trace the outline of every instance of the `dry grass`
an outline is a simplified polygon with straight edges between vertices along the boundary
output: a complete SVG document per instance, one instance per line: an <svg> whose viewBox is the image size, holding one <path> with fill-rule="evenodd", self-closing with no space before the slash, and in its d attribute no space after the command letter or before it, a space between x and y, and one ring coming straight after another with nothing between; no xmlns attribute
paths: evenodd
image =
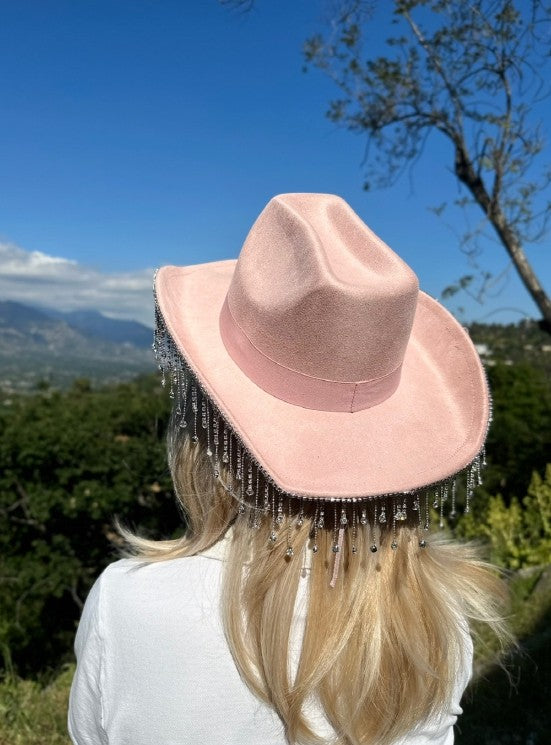
<svg viewBox="0 0 551 745"><path fill-rule="evenodd" d="M9 674L0 682L0 745L70 745L70 739L67 733L66 719L70 685L74 671L74 666L67 666L56 677L46 684L31 680L25 680Z"/></svg>

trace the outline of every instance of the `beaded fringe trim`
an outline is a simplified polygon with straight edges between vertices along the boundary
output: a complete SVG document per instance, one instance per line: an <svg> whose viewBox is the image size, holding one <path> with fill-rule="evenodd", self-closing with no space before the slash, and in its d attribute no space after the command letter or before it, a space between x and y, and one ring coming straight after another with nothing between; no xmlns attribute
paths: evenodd
<svg viewBox="0 0 551 745"><path fill-rule="evenodd" d="M333 517L331 550L334 555L332 586L336 584L345 533L348 532L352 555L357 553L357 534L359 526L369 532L369 551L376 553L380 545L380 537L384 528L392 534L391 549L398 550L398 525L409 520L418 526L418 545L422 550L427 546L426 533L430 529L431 508L437 512L439 527L443 529L445 516L453 521L458 515L456 500L460 478L464 480L465 488L464 514L469 512L475 488L482 483L482 469L486 464L484 448L463 471L441 481L413 491L388 493L361 497L309 497L282 491L244 445L240 437L226 420L199 381L197 376L176 346L166 327L155 296L155 327L153 349L162 377L161 382L174 402L173 414L180 429L188 432L193 444L199 441L199 428L205 431L207 454L212 464L214 476L239 504L238 517L247 515L249 525L257 530L268 519L270 529L266 541L275 545L286 512L289 518L287 536L286 557L294 556L290 526L292 519L296 519L296 526L301 527L305 520L304 508L309 501L315 504L311 542L312 555L318 554L318 531L330 526ZM227 484L222 481L222 472L229 474Z"/></svg>

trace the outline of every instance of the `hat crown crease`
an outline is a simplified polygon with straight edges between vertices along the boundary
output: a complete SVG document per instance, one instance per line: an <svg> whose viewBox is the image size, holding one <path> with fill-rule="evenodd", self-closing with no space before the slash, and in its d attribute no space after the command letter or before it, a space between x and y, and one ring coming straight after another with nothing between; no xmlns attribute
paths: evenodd
<svg viewBox="0 0 551 745"><path fill-rule="evenodd" d="M255 222L243 245L227 295L228 306L238 326L255 348L281 366L307 376L338 382L359 382L385 378L401 367L407 346L417 303L418 281L413 271L371 231L342 199L333 195L305 194L284 194L272 199Z"/></svg>

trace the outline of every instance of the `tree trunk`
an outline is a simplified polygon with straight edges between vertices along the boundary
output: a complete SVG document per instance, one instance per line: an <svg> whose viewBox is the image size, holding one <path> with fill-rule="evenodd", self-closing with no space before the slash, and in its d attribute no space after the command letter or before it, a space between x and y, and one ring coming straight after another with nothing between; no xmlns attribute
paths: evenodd
<svg viewBox="0 0 551 745"><path fill-rule="evenodd" d="M551 334L551 301L538 279L527 258L520 242L514 231L507 221L497 201L491 199L482 180L476 173L466 151L464 143L456 143L455 172L458 178L469 190L489 220L510 257L523 283L541 312L543 320L540 324L541 328Z"/></svg>
<svg viewBox="0 0 551 745"><path fill-rule="evenodd" d="M501 210L497 210L495 214L490 214L490 219L497 233L510 256L526 288L531 295L542 314L544 323L542 327L551 334L551 302L530 264L520 243L508 225Z"/></svg>

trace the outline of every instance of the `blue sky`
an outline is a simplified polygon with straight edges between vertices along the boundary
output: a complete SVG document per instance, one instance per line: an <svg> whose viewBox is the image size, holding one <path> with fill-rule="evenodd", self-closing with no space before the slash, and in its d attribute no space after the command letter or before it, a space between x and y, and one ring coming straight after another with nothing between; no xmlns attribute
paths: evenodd
<svg viewBox="0 0 551 745"><path fill-rule="evenodd" d="M68 308L94 306L108 313L151 322L151 269L164 263L185 264L236 257L252 222L274 194L293 191L333 192L342 195L357 212L417 272L422 287L433 296L470 269L454 235L465 228L461 220L449 225L427 209L457 196L457 186L449 171L451 153L436 137L429 140L430 148L411 174L392 188L366 194L361 187L365 139L330 124L325 115L328 101L338 93L332 82L316 69L303 73L302 45L305 38L323 28L327 7L319 0L259 0L251 13L238 14L212 0L191 1L159 0L24 0L2 4L0 11L0 87L2 99L0 122L0 297ZM514 308L534 317L539 313L512 272L504 292L481 307L466 297L454 299L449 307L465 306L464 320L487 318L496 321L520 320L521 313L494 309ZM529 257L542 280L550 284L551 258L545 244L528 248ZM491 242L485 248L483 264L496 273L508 265L503 248ZM375 17L371 49L379 49L386 32Z"/></svg>

